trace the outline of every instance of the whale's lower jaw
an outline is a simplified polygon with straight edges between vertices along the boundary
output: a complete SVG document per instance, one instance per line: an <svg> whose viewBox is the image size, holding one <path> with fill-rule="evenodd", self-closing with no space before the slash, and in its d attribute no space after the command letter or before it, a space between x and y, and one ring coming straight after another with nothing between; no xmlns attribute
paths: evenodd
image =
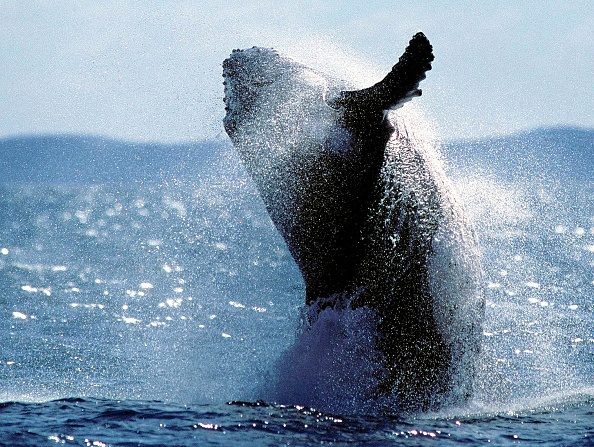
<svg viewBox="0 0 594 447"><path fill-rule="evenodd" d="M237 121L240 116L249 114L250 106L253 101L254 95L250 95L251 83L247 77L246 68L243 62L244 58L239 57L243 52L240 50L235 50L229 58L225 60L223 65L224 87L224 101L226 114L223 121L224 127L229 136L233 135L237 127Z"/></svg>
<svg viewBox="0 0 594 447"><path fill-rule="evenodd" d="M230 136L243 124L251 119L257 119L258 100L264 96L267 101L281 100L283 92L276 88L294 82L299 78L299 74L304 71L315 72L293 60L282 56L277 51L267 48L253 47L245 50L235 49L223 63L225 117L223 121L225 129Z"/></svg>

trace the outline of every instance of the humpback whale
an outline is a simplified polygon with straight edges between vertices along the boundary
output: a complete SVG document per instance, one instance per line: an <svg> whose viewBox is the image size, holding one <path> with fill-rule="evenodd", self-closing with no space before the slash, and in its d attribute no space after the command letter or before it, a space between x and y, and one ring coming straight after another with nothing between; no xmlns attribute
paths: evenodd
<svg viewBox="0 0 594 447"><path fill-rule="evenodd" d="M434 59L432 47L425 35L417 32L392 70L373 86L355 91L347 82L321 73L270 49L256 47L234 51L223 63L226 114L223 125L256 185L269 214L301 272L305 285L305 304L319 313L326 308L370 308L376 314L374 345L383 358L373 395L394 395L401 411L429 410L468 399L471 392L484 312L479 255L475 235L444 174L434 147L417 139L413 128L394 111L421 93L419 86Z"/></svg>

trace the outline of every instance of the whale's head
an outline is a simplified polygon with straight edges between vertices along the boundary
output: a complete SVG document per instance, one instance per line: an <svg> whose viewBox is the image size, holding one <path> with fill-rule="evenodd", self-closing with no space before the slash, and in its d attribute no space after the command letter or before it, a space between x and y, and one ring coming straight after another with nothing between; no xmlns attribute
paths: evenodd
<svg viewBox="0 0 594 447"><path fill-rule="evenodd" d="M247 138L259 140L264 136L268 142L273 135L282 133L286 136L299 132L301 138L321 132L315 128L321 121L330 122L336 118L336 110L328 105L327 101L330 91L338 92L340 84L336 81L272 49L255 47L245 50L234 50L230 56L223 64L225 111L224 128L234 142Z"/></svg>

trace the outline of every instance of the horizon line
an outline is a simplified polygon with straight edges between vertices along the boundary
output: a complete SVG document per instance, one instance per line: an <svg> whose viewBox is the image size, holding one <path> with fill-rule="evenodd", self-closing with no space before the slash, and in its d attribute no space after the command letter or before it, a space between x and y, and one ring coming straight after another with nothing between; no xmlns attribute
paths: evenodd
<svg viewBox="0 0 594 447"><path fill-rule="evenodd" d="M67 132L49 132L10 134L0 136L0 143L4 143L11 140L20 140L49 138L82 139L99 140L117 143L123 143L127 145L152 146L179 146L192 145L204 143L221 143L230 142L228 138L221 132L212 137L173 141L144 140L140 139L130 139L95 133L79 133L65 131ZM437 141L445 144L475 141L486 141L503 138L507 138L541 132L548 131L565 131L569 130L587 132L594 132L594 127L589 127L572 124L557 124L555 125L534 127L518 130L508 133L497 133L489 135L474 137L465 137L446 139L437 138Z"/></svg>

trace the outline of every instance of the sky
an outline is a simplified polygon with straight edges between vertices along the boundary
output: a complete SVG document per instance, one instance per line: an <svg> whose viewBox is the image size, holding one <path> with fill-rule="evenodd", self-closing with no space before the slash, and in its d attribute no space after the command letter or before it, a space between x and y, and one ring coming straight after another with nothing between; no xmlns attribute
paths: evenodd
<svg viewBox="0 0 594 447"><path fill-rule="evenodd" d="M250 0L198 1L0 1L0 137L44 133L92 134L137 141L179 142L221 137L224 112L221 63L233 49L255 46L272 47L314 67L364 84L375 82L390 70L415 32L422 30L432 42L436 60L422 85L423 96L415 100L444 140L507 134L531 128L555 125L594 126L594 1L480 1L414 1L404 0L362 1Z"/></svg>

